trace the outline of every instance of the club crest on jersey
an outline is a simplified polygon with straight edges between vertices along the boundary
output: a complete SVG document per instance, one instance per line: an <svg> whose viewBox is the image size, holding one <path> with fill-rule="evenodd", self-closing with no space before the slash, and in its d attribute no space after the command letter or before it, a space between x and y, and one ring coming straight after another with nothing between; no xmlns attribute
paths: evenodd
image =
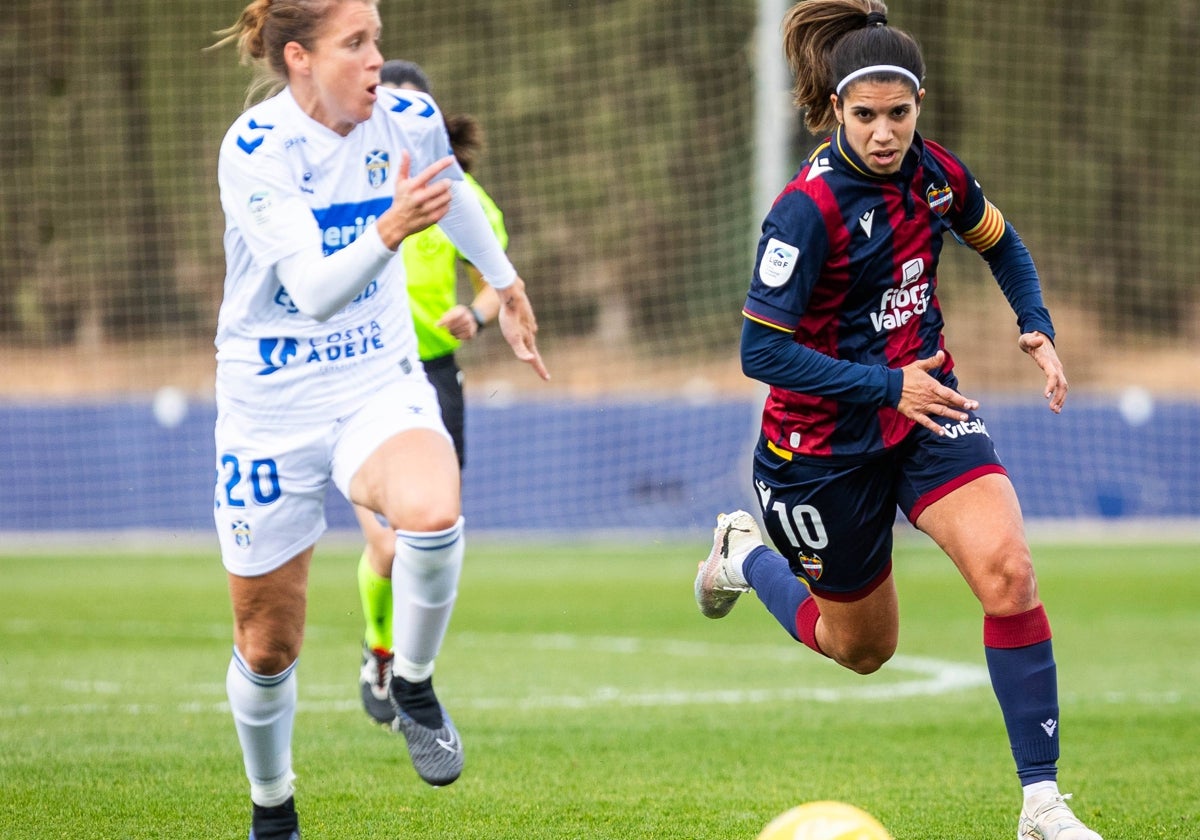
<svg viewBox="0 0 1200 840"><path fill-rule="evenodd" d="M800 554L798 558L799 563L809 579L815 581L819 580L823 572L823 562L819 556L815 555Z"/></svg>
<svg viewBox="0 0 1200 840"><path fill-rule="evenodd" d="M230 528L235 542L238 547L245 549L250 547L251 543L251 526L246 520L238 519L231 523Z"/></svg>
<svg viewBox="0 0 1200 840"><path fill-rule="evenodd" d="M932 185L927 188L926 199L929 206L937 215L942 216L950 209L953 201L953 190L947 185L938 186Z"/></svg>
<svg viewBox="0 0 1200 840"><path fill-rule="evenodd" d="M376 149L367 154L365 162L368 181L372 188L379 188L386 183L389 172L389 154L385 151Z"/></svg>

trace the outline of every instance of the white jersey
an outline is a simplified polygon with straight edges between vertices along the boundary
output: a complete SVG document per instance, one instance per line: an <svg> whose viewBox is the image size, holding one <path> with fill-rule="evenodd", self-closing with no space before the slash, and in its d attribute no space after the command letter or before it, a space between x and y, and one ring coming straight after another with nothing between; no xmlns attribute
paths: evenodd
<svg viewBox="0 0 1200 840"><path fill-rule="evenodd" d="M389 90L380 85L373 115L343 137L304 114L288 89L246 110L228 130L219 153L218 178L226 225L224 236L227 270L216 335L218 408L266 420L297 423L344 414L378 386L419 369L416 340L407 300L402 258L392 259L355 299L323 323L299 312L275 274L275 264L320 240L326 257L349 244L391 205L402 151L410 154L410 175L452 153L443 118L432 99L418 92ZM440 177L463 179L457 162Z"/></svg>

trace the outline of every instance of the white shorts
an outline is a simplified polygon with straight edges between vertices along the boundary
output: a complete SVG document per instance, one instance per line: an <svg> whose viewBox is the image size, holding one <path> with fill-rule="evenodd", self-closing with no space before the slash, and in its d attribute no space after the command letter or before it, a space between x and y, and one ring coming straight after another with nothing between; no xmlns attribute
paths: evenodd
<svg viewBox="0 0 1200 840"><path fill-rule="evenodd" d="M450 439L442 422L435 390L422 374L386 385L345 416L318 423L291 426L263 423L224 411L216 420L216 477L213 513L225 568L232 574L249 577L262 575L276 569L314 543L326 531L325 499L330 481L348 498L351 479L373 451L391 436L414 429L431 429Z"/></svg>

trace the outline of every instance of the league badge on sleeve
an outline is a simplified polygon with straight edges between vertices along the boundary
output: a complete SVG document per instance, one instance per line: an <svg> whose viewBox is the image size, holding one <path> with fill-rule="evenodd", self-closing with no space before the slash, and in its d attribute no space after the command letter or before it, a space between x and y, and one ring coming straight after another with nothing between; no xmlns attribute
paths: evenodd
<svg viewBox="0 0 1200 840"><path fill-rule="evenodd" d="M271 211L274 203L270 190L257 190L251 195L248 201L248 209L251 217L256 224L260 226L267 224L271 219Z"/></svg>
<svg viewBox="0 0 1200 840"><path fill-rule="evenodd" d="M791 276L800 252L797 247L774 238L770 238L765 247L758 269L759 277L765 285L775 288L784 285Z"/></svg>
<svg viewBox="0 0 1200 840"><path fill-rule="evenodd" d="M366 157L365 163L367 172L368 182L372 188L379 188L386 183L389 172L389 152L377 149L370 152Z"/></svg>

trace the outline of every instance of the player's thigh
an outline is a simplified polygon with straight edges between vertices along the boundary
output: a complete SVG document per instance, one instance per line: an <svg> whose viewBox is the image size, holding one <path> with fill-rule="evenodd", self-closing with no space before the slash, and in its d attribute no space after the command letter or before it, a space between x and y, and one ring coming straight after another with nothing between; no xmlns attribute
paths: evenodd
<svg viewBox="0 0 1200 840"><path fill-rule="evenodd" d="M346 420L335 447L333 478L338 487L351 501L383 515L391 528L418 531L441 530L452 526L461 513L459 465L453 444L441 421L433 387L423 378L410 378L379 390L365 405Z"/></svg>
<svg viewBox="0 0 1200 840"><path fill-rule="evenodd" d="M919 428L905 446L897 477L897 494L901 508L917 528L928 534L954 562L988 614L1001 615L1030 608L1036 604L1036 587L1018 499L981 418L971 411L969 420L961 423L945 423L947 434L939 437Z"/></svg>
<svg viewBox="0 0 1200 840"><path fill-rule="evenodd" d="M754 480L764 525L777 550L788 560L793 572L803 578L813 592L825 598L858 600L862 592L876 586L890 574L892 542L896 508L887 458L867 464L850 465L786 460L760 442L754 457Z"/></svg>
<svg viewBox="0 0 1200 840"><path fill-rule="evenodd" d="M215 430L216 456L216 482L214 490L214 517L224 566L230 574L253 578L271 572L312 546L326 529L324 502L330 477L330 427L326 424L285 427L257 423L238 415L223 413L218 418Z"/></svg>
<svg viewBox="0 0 1200 840"><path fill-rule="evenodd" d="M825 652L841 663L862 673L871 673L894 655L899 639L899 611L897 594L892 573L889 569L881 578L877 578L869 587L847 595L823 596L821 592L815 590L812 595L819 607L821 619L818 638Z"/></svg>
<svg viewBox="0 0 1200 840"><path fill-rule="evenodd" d="M988 615L1005 615L1023 612L1036 606L1038 596L1031 555L1025 535L1017 496L1008 477L999 473L989 473L957 488L926 508L915 525L930 536L953 561Z"/></svg>
<svg viewBox="0 0 1200 840"><path fill-rule="evenodd" d="M282 565L260 576L248 577L228 574L228 583L234 620L234 642L245 661L256 674L274 674L282 672L299 656L306 616L308 574L313 550L309 547Z"/></svg>

